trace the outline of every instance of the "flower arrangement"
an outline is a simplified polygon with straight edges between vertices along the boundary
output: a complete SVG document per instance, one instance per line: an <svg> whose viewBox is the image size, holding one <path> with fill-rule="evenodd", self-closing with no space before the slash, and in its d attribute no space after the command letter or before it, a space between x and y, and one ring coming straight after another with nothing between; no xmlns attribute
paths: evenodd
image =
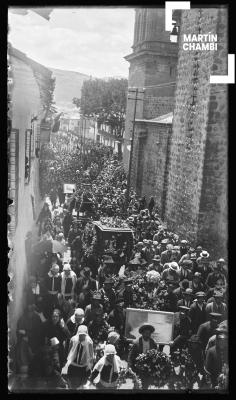
<svg viewBox="0 0 236 400"><path fill-rule="evenodd" d="M136 359L135 366L141 379L146 378L148 379L149 385L153 385L156 388L163 388L183 390L184 389L192 389L195 383L199 383L199 378L196 366L187 350L183 349L178 351L169 356L163 352L156 350L151 350L144 354L140 354Z"/></svg>
<svg viewBox="0 0 236 400"><path fill-rule="evenodd" d="M127 368L122 368L119 374L117 382L117 389L121 389L122 384L126 383L127 378L128 379L131 379L133 383L133 389L138 390L142 389L142 385L141 381L138 377L130 368L126 369Z"/></svg>
<svg viewBox="0 0 236 400"><path fill-rule="evenodd" d="M94 253L97 242L97 237L96 232L92 223L93 222L88 222L85 226L85 228L83 234L83 242L82 246L84 253L85 256L87 257L92 254Z"/></svg>
<svg viewBox="0 0 236 400"><path fill-rule="evenodd" d="M115 217L117 218L111 217L102 217L100 220L101 225L110 228L129 228L128 224L123 220L121 218Z"/></svg>

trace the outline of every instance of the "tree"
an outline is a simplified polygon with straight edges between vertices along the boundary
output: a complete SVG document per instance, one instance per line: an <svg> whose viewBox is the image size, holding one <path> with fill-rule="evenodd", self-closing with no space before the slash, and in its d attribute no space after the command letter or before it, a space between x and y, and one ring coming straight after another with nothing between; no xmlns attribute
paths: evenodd
<svg viewBox="0 0 236 400"><path fill-rule="evenodd" d="M107 81L100 79L91 79L83 82L81 93L81 99L73 98L73 104L80 108L82 114L87 117L96 117L99 128L103 123L109 126L112 133L116 135L121 136L124 130L125 114L127 98L127 91L128 83L127 79L118 79L112 78Z"/></svg>

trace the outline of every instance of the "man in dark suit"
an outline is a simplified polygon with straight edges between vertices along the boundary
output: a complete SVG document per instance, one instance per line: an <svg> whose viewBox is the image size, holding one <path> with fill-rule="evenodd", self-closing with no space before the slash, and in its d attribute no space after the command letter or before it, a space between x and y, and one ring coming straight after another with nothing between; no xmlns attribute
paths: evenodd
<svg viewBox="0 0 236 400"><path fill-rule="evenodd" d="M135 341L129 353L128 358L128 366L135 371L135 361L139 354L146 353L148 350L157 349L157 345L153 339L152 340L151 335L155 330L155 328L151 325L147 324L143 324L139 329L139 334L140 332L141 336L138 340Z"/></svg>
<svg viewBox="0 0 236 400"><path fill-rule="evenodd" d="M216 328L220 321L221 315L222 314L210 312L212 313L209 314L210 319L211 320L207 321L199 326L197 333L197 335L199 338L202 344L203 355L205 352L206 346L210 337L214 335L215 331Z"/></svg>
<svg viewBox="0 0 236 400"><path fill-rule="evenodd" d="M205 370L209 375L211 380L212 388L216 387L218 382L218 378L222 371L223 367L228 365L228 355L227 348L228 336L226 333L222 333L220 329L216 331L216 345L208 349L206 356L205 366Z"/></svg>
<svg viewBox="0 0 236 400"><path fill-rule="evenodd" d="M196 334L199 327L202 323L206 322L206 305L204 300L205 298L205 293L203 292L199 292L195 295L197 300L193 302L193 303L190 307L189 315L191 320L191 329L193 334Z"/></svg>
<svg viewBox="0 0 236 400"><path fill-rule="evenodd" d="M92 293L90 292L94 292L96 289L96 281L92 278L91 277L91 273L90 268L86 267L85 267L83 271L83 276L77 280L74 290L75 296L76 296L78 305L82 308L86 307L90 302L92 297Z"/></svg>

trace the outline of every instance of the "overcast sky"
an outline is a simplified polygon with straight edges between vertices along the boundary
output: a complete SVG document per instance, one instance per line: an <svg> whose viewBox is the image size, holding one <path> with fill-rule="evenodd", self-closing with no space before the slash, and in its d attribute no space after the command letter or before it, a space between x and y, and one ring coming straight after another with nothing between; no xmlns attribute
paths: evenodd
<svg viewBox="0 0 236 400"><path fill-rule="evenodd" d="M134 25L134 9L130 8L88 8L57 8L53 10L48 21L31 11L26 15L20 15L11 13L9 8L9 23L10 31L8 39L13 46L25 53L31 58L47 67L76 71L97 77L116 76L121 76L128 77L128 73L129 63L122 58L132 52Z"/></svg>

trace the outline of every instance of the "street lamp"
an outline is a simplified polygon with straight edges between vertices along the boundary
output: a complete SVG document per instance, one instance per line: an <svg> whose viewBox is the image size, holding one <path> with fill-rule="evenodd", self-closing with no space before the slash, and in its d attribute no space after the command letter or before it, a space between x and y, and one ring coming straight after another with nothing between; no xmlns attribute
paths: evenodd
<svg viewBox="0 0 236 400"><path fill-rule="evenodd" d="M176 22L173 23L174 26L170 35L170 41L174 43L177 43L178 41L178 28Z"/></svg>

